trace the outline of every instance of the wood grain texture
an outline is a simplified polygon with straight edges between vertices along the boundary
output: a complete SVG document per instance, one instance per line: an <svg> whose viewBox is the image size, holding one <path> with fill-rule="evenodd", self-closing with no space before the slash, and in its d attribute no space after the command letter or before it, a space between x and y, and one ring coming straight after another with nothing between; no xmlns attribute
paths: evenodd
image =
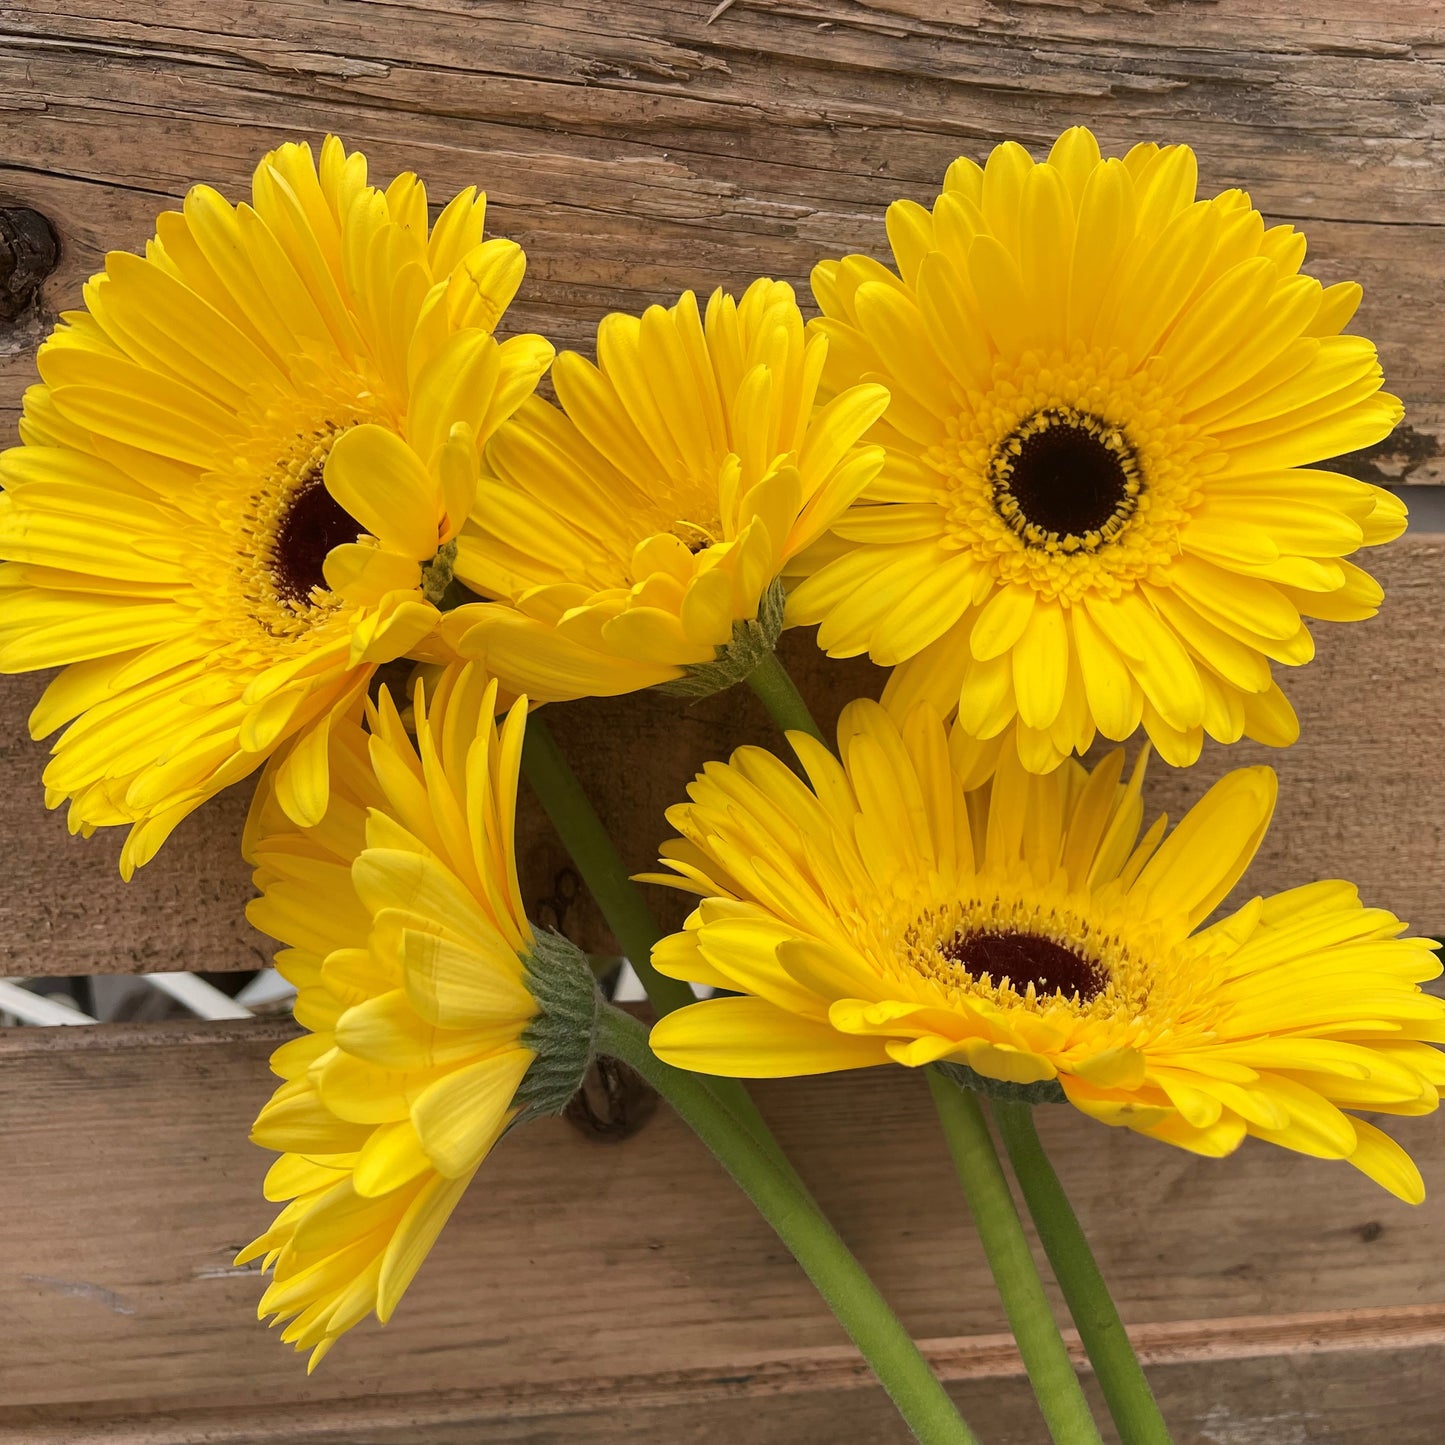
<svg viewBox="0 0 1445 1445"><path fill-rule="evenodd" d="M1409 536L1367 559L1388 592L1380 616L1358 625L1317 624L1318 658L1283 678L1303 721L1303 739L1289 750L1209 744L1200 765L1183 771L1154 762L1148 794L1150 808L1176 818L1225 769L1263 761L1279 769L1282 791L1275 820L1239 896L1338 875L1354 880L1370 902L1391 908L1425 934L1445 935L1445 768L1440 767L1445 691L1445 536ZM25 737L23 720L41 685L36 678L0 678L0 836L20 841L9 857L10 883L0 895L0 976L258 967L271 947L242 917L251 886L237 849L251 784L242 784L187 820L154 861L127 886L117 876L118 831L86 840L68 837L60 814L46 814L38 782L44 750ZM744 687L694 705L653 693L549 707L550 723L633 869L649 869L668 830L663 815L701 766L746 742L783 745L760 706ZM517 832L529 916L557 927L594 952L616 949L591 900L576 888L565 851L525 789ZM847 700L880 691L884 674L863 660L832 662L802 632L784 635L782 653L826 728ZM680 894L653 888L653 903L668 926L679 925L687 907Z"/></svg>
<svg viewBox="0 0 1445 1445"><path fill-rule="evenodd" d="M1423 481L1445 478L1445 336L1436 320L1445 200L1445 22L1437 5L1328 0L1304 13L1294 0L1148 5L1142 0L865 0L740 0L710 26L711 0L528 0L308 0L202 7L190 0L32 0L0 8L0 202L47 216L61 242L61 262L33 307L0 326L0 427L11 427L39 338L111 247L139 249L161 210L201 178L241 195L257 155L278 140L336 130L368 152L379 177L415 165L439 196L476 181L491 192L491 226L526 245L531 269L512 321L586 348L601 314L769 272L802 284L819 255L883 247L882 209L897 195L929 200L949 159L1013 135L1037 147L1068 123L1086 121L1114 148L1146 136L1195 144L1207 187L1246 184L1269 216L1306 227L1320 277L1360 276L1368 290L1360 324L1380 341L1389 377L1411 408L1406 427L1350 467L1380 480ZM1321 629L1321 659L1290 684L1306 724L1305 740L1281 761L1285 800L1254 877L1262 888L1338 871L1423 928L1445 932L1444 787L1436 767L1445 607L1438 545L1424 539L1396 546L1377 564L1392 593L1382 618L1363 627ZM0 679L0 835L10 843L11 883L0 898L0 975L255 967L269 951L240 915L249 888L235 848L247 800L245 786L188 821L129 889L115 877L116 836L74 841L39 802L40 754L22 728L40 679ZM665 830L660 816L701 762L768 731L757 707L736 693L684 713L653 696L556 710L557 725L641 867ZM564 858L534 811L522 825L530 897L597 948L608 943L585 899L568 905ZM798 636L787 650L823 714L880 681L867 665L829 666ZM1216 749L1201 773L1156 777L1155 797L1174 812L1222 762Z"/></svg>
<svg viewBox="0 0 1445 1445"><path fill-rule="evenodd" d="M1377 6L1362 0L1223 0L1210 6L1125 0L741 0L709 26L713 0L464 0L287 0L283 3L201 6L193 0L31 0L0 10L0 202L31 206L51 218L65 251L43 310L76 304L80 283L108 247L138 248L156 213L199 178L239 193L258 154L278 140L336 130L371 155L378 175L415 166L439 194L479 181L492 195L492 226L524 243L532 265L513 324L542 328L563 344L587 346L600 314L768 273L802 283L820 255L883 247L882 209L900 195L930 201L948 161L1011 136L1038 147L1069 123L1089 123L1114 148L1142 138L1187 141L1197 148L1206 187L1246 186L1269 217L1304 226L1321 279L1357 276L1368 288L1360 325L1379 339L1389 378L1410 405L1409 426L1361 464L1369 474L1421 481L1445 478L1445 342L1432 316L1439 297L1438 230L1445 221L1445 148L1439 103L1445 91L1445 19L1431 2ZM13 418L43 314L0 334L0 405Z"/></svg>
<svg viewBox="0 0 1445 1445"><path fill-rule="evenodd" d="M748 1379L735 1379L716 1397L679 1393L661 1399L632 1381L617 1381L589 1401L552 1391L553 1409L536 1415L458 1391L443 1397L331 1400L274 1410L152 1410L143 1417L96 1411L57 1411L0 1431L0 1439L30 1445L263 1445L621 1445L908 1445L912 1439L881 1392L868 1387L758 1397ZM1438 1342L1424 1347L1275 1357L1235 1362L1173 1363L1149 1369L1169 1417L1175 1445L1382 1445L1435 1445L1441 1426ZM1047 1437L1026 1382L1015 1376L949 1381L950 1393L990 1445L1040 1445ZM1103 1410L1092 1378L1084 1386L1097 1415ZM1107 1445L1117 1445L1113 1432L1105 1428Z"/></svg>
<svg viewBox="0 0 1445 1445"><path fill-rule="evenodd" d="M245 1142L247 1124L269 1088L264 1062L285 1024L138 1026L0 1033L0 1208L13 1242L0 1259L0 1440L47 1442L394 1442L729 1441L832 1445L845 1418L853 1441L903 1441L884 1401L795 1266L697 1143L665 1110L628 1142L599 1145L556 1120L520 1130L488 1161L391 1326L358 1328L313 1377L252 1318L261 1280L229 1258L269 1217L258 1187L268 1156ZM1099 1126L1062 1107L1044 1112L1044 1133L1184 1445L1364 1445L1379 1439L1375 1382L1388 1381L1392 1442L1432 1441L1441 1417L1436 1372L1445 1333L1445 1276L1438 1202L1409 1210L1348 1169L1249 1144L1229 1161L1207 1161ZM990 1441L1034 1445L1042 1436L919 1078L900 1069L759 1087L760 1104L801 1171ZM1434 1118L1400 1126L1433 1191L1445 1191L1445 1135Z"/></svg>
<svg viewBox="0 0 1445 1445"><path fill-rule="evenodd" d="M28 0L0 8L0 213L39 212L60 240L59 264L36 295L0 255L0 445L10 440L36 345L109 248L140 249L160 211L200 179L241 195L257 155L276 142L335 130L370 154L376 176L415 166L438 198L475 181L491 193L490 229L521 241L531 264L510 324L586 350L601 315L769 273L802 285L819 256L884 247L882 211L898 195L929 201L949 160L1012 136L1038 148L1069 123L1089 123L1111 149L1149 138L1192 143L1206 188L1245 185L1268 216L1306 229L1314 274L1366 284L1359 328L1375 338L1409 418L1392 439L1341 464L1378 482L1445 482L1445 334L1437 323L1445 204L1445 18L1436 3L1271 0L739 0L710 26L714 0L242 0ZM11 1242L0 1256L0 1440L35 1445L357 1445L609 1445L638 1438L689 1445L893 1445L902 1427L790 1260L688 1135L665 1112L627 1143L602 1146L555 1122L508 1139L467 1198L393 1327L358 1331L313 1379L250 1318L260 1281L228 1261L268 1217L258 1187L266 1160L243 1136L269 1085L263 1062L287 1024L17 1031L0 1037L0 1210ZM1183 1445L1433 1445L1445 1432L1439 1373L1445 1314L1439 1204L1408 1211L1348 1170L1250 1146L1225 1163L1197 1160L1054 1110L1045 1129ZM1288 754L1214 749L1187 775L1156 767L1151 801L1175 814L1225 767L1267 756L1283 774L1282 808L1249 883L1263 890L1339 873L1428 932L1445 933L1441 703L1445 695L1445 539L1419 535L1378 558L1388 605L1369 625L1319 629L1320 659L1289 682L1306 734ZM782 1139L992 1445L1035 1445L1043 1437L917 1079L897 1071L760 1089ZM249 886L237 853L245 787L191 818L132 886L117 879L118 838L70 839L39 798L41 754L22 726L41 681L0 680L0 823L9 877L0 899L0 975L256 967L269 948L241 917ZM702 762L772 732L753 699L742 691L687 709L656 695L553 709L554 726L638 868L651 863L667 806ZM531 911L598 950L610 940L530 798L518 827ZM784 648L822 717L882 682L867 664L827 664L802 635ZM1402 1126L1435 1192L1445 1186L1445 1137L1436 1118Z"/></svg>

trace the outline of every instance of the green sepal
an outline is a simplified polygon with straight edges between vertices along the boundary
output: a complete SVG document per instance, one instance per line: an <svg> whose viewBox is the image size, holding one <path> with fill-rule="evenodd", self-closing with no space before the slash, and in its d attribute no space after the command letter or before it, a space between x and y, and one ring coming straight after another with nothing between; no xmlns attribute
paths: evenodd
<svg viewBox="0 0 1445 1445"><path fill-rule="evenodd" d="M1065 1092L1056 1078L1026 1084L999 1080L979 1073L967 1065L953 1062L939 1062L934 1067L960 1086L987 1097L1007 1102L1033 1105L1067 1102Z"/></svg>
<svg viewBox="0 0 1445 1445"><path fill-rule="evenodd" d="M523 955L527 985L540 1009L523 1034L521 1042L536 1055L514 1097L529 1115L560 1114L582 1084L595 1055L598 1020L604 1001L587 955L559 933L538 930L529 953Z"/></svg>
<svg viewBox="0 0 1445 1445"><path fill-rule="evenodd" d="M774 579L760 600L757 618L745 621L734 621L731 642L717 649L711 662L684 665L684 677L657 685L657 690L669 695L698 700L725 690L746 679L775 648L783 626L786 591L780 579Z"/></svg>

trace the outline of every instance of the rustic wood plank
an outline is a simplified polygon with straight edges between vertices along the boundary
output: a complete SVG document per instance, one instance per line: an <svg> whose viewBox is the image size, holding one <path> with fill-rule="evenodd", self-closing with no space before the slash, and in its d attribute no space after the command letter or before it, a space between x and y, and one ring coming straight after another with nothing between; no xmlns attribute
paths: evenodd
<svg viewBox="0 0 1445 1445"><path fill-rule="evenodd" d="M1206 7L1081 0L1002 7L966 0L940 6L917 0L745 0L709 26L712 0L632 0L605 8L585 0L483 1L466 7L412 0L342 6L307 0L256 7L197 7L192 0L121 0L95 15L67 0L35 0L0 13L0 193L50 214L67 251L45 306L70 305L107 246L138 247L155 211L199 177L240 189L258 153L278 139L336 129L371 152L379 173L414 165L441 191L481 179L495 200L494 223L527 245L533 266L515 322L542 327L565 344L585 344L600 313L766 272L801 282L820 253L882 246L881 209L898 194L930 199L948 160L1008 135L1039 145L1070 121L1090 123L1113 146L1145 136L1188 140L1199 149L1206 186L1248 185L1268 215L1308 226L1320 276L1360 275L1369 290L1361 324L1380 340L1388 374L1410 404L1410 431L1378 453L1384 469L1421 481L1445 478L1445 342L1429 319L1439 292L1434 258L1445 213L1445 142L1435 118L1445 86L1439 7L1329 0L1303 15L1293 0L1229 0ZM33 326L0 343L0 404L12 413L26 379Z"/></svg>
<svg viewBox="0 0 1445 1445"><path fill-rule="evenodd" d="M149 1441L406 1440L424 1423L427 1440L586 1441L634 1438L832 1442L845 1411L870 1441L899 1439L866 1375L796 1268L699 1146L665 1110L630 1141L599 1145L558 1120L521 1130L488 1163L391 1327L358 1329L308 1384L299 1362L251 1319L260 1284L254 1270L230 1268L230 1252L267 1220L258 1185L268 1156L245 1143L246 1125L269 1087L263 1060L286 1026L273 1023L133 1026L0 1033L0 1210L23 1245L0 1259L0 1382L8 1412L0 1439ZM1371 1378L1389 1377L1401 1445L1424 1444L1439 1401L1428 1366L1445 1341L1445 1262L1439 1253L1440 1202L1409 1210L1348 1169L1249 1144L1229 1161L1205 1161L1092 1123L1060 1107L1042 1117L1048 1143L1185 1442L1366 1445ZM919 1077L897 1070L760 1087L762 1108L840 1228L995 1442L1039 1438ZM1433 1191L1445 1189L1445 1135L1434 1118L1402 1126Z"/></svg>
<svg viewBox="0 0 1445 1445"><path fill-rule="evenodd" d="M554 1391L551 1410L537 1415L460 1393L439 1397L328 1401L279 1409L171 1411L163 1407L143 1416L67 1411L0 1431L0 1439L41 1445L162 1445L400 1445L603 1445L648 1441L702 1445L854 1445L910 1445L912 1438L880 1391L867 1388L758 1396L749 1379L714 1397L680 1392L660 1401L628 1380L588 1405ZM1378 1445L1384 1428L1392 1445L1434 1445L1440 1436L1439 1345L1220 1362L1176 1362L1150 1368L1177 1445ZM950 1381L950 1392L990 1445L1039 1445L1043 1429L1026 1382L1016 1375ZM1092 1378L1084 1386L1100 1419L1104 1409ZM1388 1406L1378 1403L1387 1381Z"/></svg>
<svg viewBox="0 0 1445 1445"><path fill-rule="evenodd" d="M28 205L52 220L63 254L37 305L0 327L0 426L12 427L36 342L109 247L139 248L160 210L200 178L240 193L257 154L280 139L335 128L371 153L378 175L414 164L440 194L479 179L492 191L493 225L527 245L532 267L513 321L585 347L601 313L768 271L802 284L817 255L883 245L882 207L900 193L928 200L948 159L1009 135L1040 144L1070 120L1090 122L1114 146L1145 135L1195 143L1207 185L1248 184L1268 214L1308 226L1315 270L1326 280L1357 274L1368 287L1361 325L1378 339L1411 419L1391 440L1349 464L1379 481L1441 480L1445 415L1445 337L1434 321L1445 198L1445 142L1437 118L1445 80L1439 7L1328 0L1303 17L1293 0L1228 0L1206 7L1078 0L1002 8L975 0L742 0L709 26L712 0L562 0L332 4L311 0L247 7L197 7L192 0L119 0L101 7L31 0L0 15L0 205ZM1445 932L1437 737L1442 604L1435 543L1404 542L1378 564L1393 593L1383 618L1365 628L1321 629L1321 659L1292 684L1308 729L1285 760L1285 805L1255 877L1262 887L1340 871L1424 928ZM255 967L268 947L240 918L248 886L236 852L245 789L191 819L130 889L115 878L116 837L72 841L38 801L40 756L21 726L39 681L0 683L0 834L23 841L0 910L3 974ZM667 805L698 764L767 727L747 698L730 697L677 716L673 704L652 697L557 710L559 724L640 866L649 863ZM565 860L534 812L522 826L531 896L598 948L608 940L584 899L566 910ZM789 648L825 712L878 680L867 666L824 668L803 637ZM1214 749L1204 772L1156 781L1156 795L1175 809L1220 762ZM1349 812L1349 829L1317 827L1334 810ZM646 749L659 765L641 776L629 764Z"/></svg>
<svg viewBox="0 0 1445 1445"><path fill-rule="evenodd" d="M0 678L0 835L10 843L13 867L0 898L0 976L59 975L256 969L268 963L274 946L245 922L243 908L253 893L238 847L249 800L248 786L234 788L182 823L159 858L131 886L122 882L117 866L124 830L104 830L89 840L68 835L62 813L46 813L40 779L46 751L29 740L24 720L41 690L41 679L31 676Z"/></svg>
<svg viewBox="0 0 1445 1445"><path fill-rule="evenodd" d="M1422 932L1445 935L1445 774L1438 765L1445 680L1445 538L1427 533L1406 538L1368 559L1387 589L1382 614L1364 624L1316 626L1320 655L1285 679L1305 726L1301 742L1284 752L1245 744L1226 749L1210 743L1199 766L1183 771L1154 763L1149 806L1176 817L1226 768L1264 761L1280 770L1283 790L1275 822L1240 893L1284 888L1325 876L1356 880L1370 901L1393 909ZM0 976L257 967L269 957L270 944L246 924L241 911L252 890L237 848L251 785L240 785L185 822L158 857L127 886L117 876L118 832L85 840L67 836L61 816L45 812L38 780L44 750L26 739L23 720L42 684L34 677L0 679L0 836L26 840L10 858L11 884L0 898ZM652 693L550 707L552 725L634 869L648 868L667 829L663 815L702 764L745 742L781 743L761 708L744 688L693 706ZM528 792L517 830L530 913L599 952L616 948L589 898L572 887L568 859ZM847 699L880 691L883 673L865 661L831 662L816 650L807 632L785 635L783 654L827 727ZM676 926L686 910L681 894L654 889L659 916Z"/></svg>

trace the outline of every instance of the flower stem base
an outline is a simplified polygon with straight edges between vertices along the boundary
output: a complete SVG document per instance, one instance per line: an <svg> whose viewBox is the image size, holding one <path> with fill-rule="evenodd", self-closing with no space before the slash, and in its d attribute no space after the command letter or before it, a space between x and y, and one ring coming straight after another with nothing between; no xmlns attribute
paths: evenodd
<svg viewBox="0 0 1445 1445"><path fill-rule="evenodd" d="M993 1110L1000 1132L1042 1242L1100 1384L1123 1445L1171 1445L1169 1432L1076 1216L1039 1140L1029 1104L995 1101Z"/></svg>
<svg viewBox="0 0 1445 1445"><path fill-rule="evenodd" d="M934 1067L928 1068L928 1080L956 1169L1045 1422L1055 1445L1101 1445L1101 1439L1053 1315L1000 1162L977 1098Z"/></svg>
<svg viewBox="0 0 1445 1445"><path fill-rule="evenodd" d="M833 1229L799 1179L732 1114L701 1077L676 1069L658 1059L649 1046L645 1027L610 1005L600 1014L599 1051L625 1061L650 1082L714 1154L797 1259L880 1380L918 1441L926 1445L979 1445L935 1375L854 1256Z"/></svg>

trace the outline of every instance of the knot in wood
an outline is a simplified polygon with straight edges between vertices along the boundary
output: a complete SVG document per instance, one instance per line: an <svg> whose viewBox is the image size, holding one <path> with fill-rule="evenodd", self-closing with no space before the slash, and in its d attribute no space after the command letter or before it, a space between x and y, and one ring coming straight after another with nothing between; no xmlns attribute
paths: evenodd
<svg viewBox="0 0 1445 1445"><path fill-rule="evenodd" d="M59 262L60 248L58 238L46 217L30 208L0 206L0 321L14 321L35 305L42 284Z"/></svg>
<svg viewBox="0 0 1445 1445"><path fill-rule="evenodd" d="M619 1142L636 1134L654 1115L660 1098L646 1081L626 1063L609 1056L599 1056L594 1061L581 1087L569 1102L564 1112L567 1121L589 1138L601 1142Z"/></svg>

